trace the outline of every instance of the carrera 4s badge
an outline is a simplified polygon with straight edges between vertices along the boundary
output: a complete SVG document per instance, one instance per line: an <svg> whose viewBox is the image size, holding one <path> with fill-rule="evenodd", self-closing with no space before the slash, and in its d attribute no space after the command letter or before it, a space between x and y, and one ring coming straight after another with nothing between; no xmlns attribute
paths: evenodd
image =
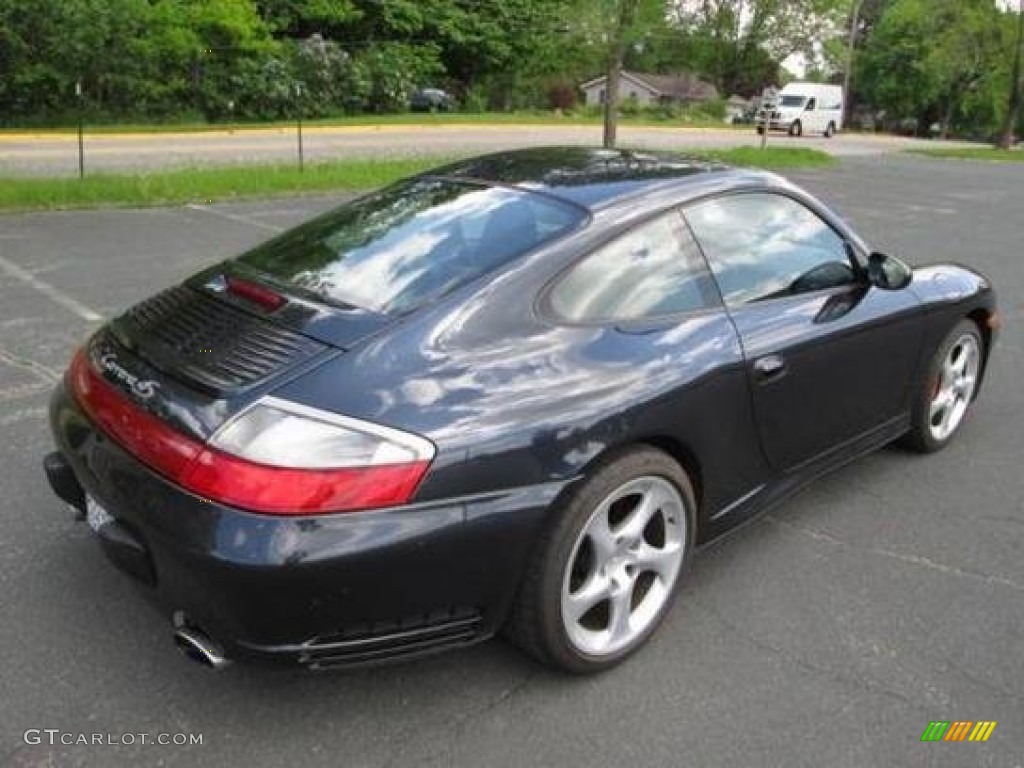
<svg viewBox="0 0 1024 768"><path fill-rule="evenodd" d="M148 399L152 397L159 386L158 382L151 380L141 380L118 363L115 353L106 353L100 359L102 367L116 378L128 385L133 394L142 399Z"/></svg>

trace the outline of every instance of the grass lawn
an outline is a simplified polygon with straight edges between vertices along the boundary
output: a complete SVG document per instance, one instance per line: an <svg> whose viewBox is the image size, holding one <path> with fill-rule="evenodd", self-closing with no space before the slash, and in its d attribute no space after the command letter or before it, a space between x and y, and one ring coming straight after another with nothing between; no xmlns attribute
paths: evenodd
<svg viewBox="0 0 1024 768"><path fill-rule="evenodd" d="M234 198L283 196L342 190L362 190L374 188L442 164L446 159L435 157L347 161L309 164L301 174L294 164L236 166L180 169L136 174L92 174L81 180L74 178L0 177L0 210L47 210L117 206L134 207L209 202ZM764 151L751 146L723 150L701 151L694 156L734 165L778 169L828 166L836 161L831 156L813 149L786 147L770 147Z"/></svg>
<svg viewBox="0 0 1024 768"><path fill-rule="evenodd" d="M764 149L753 146L744 146L721 150L702 150L695 155L730 165L759 168L771 170L782 170L792 168L827 167L834 165L838 162L834 156L819 150L800 147L779 147L770 145Z"/></svg>
<svg viewBox="0 0 1024 768"><path fill-rule="evenodd" d="M345 162L308 164L301 174L295 164L251 165L180 169L131 174L88 174L82 181L75 177L16 177L0 178L0 210L88 208L107 206L148 206L189 203L202 203L234 198L279 196L335 190L358 190L374 188L440 164L444 160L434 157L351 161Z"/></svg>
<svg viewBox="0 0 1024 768"><path fill-rule="evenodd" d="M981 160L991 162L1016 163L1024 163L1024 149L1007 150L985 147L973 147L969 148L934 148L914 149L906 150L911 153L940 158L975 160Z"/></svg>

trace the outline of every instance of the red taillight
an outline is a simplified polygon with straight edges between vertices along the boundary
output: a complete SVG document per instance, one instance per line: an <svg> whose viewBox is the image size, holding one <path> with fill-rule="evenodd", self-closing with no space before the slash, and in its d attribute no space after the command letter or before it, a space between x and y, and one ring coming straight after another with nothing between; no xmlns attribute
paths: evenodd
<svg viewBox="0 0 1024 768"><path fill-rule="evenodd" d="M202 496L231 505L282 515L298 515L330 511L347 511L389 506L406 502L417 487L427 468L428 462L326 470L310 470L274 467L257 464L208 448L203 450L180 481L182 485Z"/></svg>
<svg viewBox="0 0 1024 768"><path fill-rule="evenodd" d="M270 466L249 461L215 449L180 433L156 417L141 409L95 372L83 350L79 350L72 362L68 374L71 391L81 406L101 430L148 466L177 484L203 498L258 512L280 515L300 515L361 510L391 506L407 502L416 490L431 462L425 461L334 469L304 469Z"/></svg>
<svg viewBox="0 0 1024 768"><path fill-rule="evenodd" d="M285 302L284 297L269 288L253 282L232 276L227 276L226 281L228 292L254 303L270 311L280 308Z"/></svg>
<svg viewBox="0 0 1024 768"><path fill-rule="evenodd" d="M181 434L156 417L136 407L122 394L95 372L83 350L78 350L69 369L70 387L78 402L101 430L146 464L173 479L179 477L203 449L203 445Z"/></svg>

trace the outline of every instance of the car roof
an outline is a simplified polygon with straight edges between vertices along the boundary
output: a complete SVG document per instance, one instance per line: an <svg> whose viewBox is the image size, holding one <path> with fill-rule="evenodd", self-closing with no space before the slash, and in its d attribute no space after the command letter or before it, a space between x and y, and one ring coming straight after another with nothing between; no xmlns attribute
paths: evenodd
<svg viewBox="0 0 1024 768"><path fill-rule="evenodd" d="M725 165L676 153L654 151L581 147L540 147L489 154L468 159L431 171L426 175L470 179L541 191L591 209L605 206L642 195L656 187L703 186L711 173L717 176L733 175L748 178L750 174Z"/></svg>

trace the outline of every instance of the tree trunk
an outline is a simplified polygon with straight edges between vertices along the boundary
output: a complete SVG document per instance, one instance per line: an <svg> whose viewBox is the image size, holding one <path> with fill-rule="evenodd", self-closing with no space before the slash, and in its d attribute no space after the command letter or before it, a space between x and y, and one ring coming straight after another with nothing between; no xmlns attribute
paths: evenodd
<svg viewBox="0 0 1024 768"><path fill-rule="evenodd" d="M607 148L614 148L617 137L617 125L619 98L619 86L622 66L628 41L627 37L634 22L639 0L620 0L619 12L615 28L611 36L606 77L606 94L604 108L603 146Z"/></svg>
<svg viewBox="0 0 1024 768"><path fill-rule="evenodd" d="M860 10L863 0L855 0L852 8L844 71L843 104L843 110L842 115L844 126L849 123L850 115L852 70L853 66L859 19Z"/></svg>
<svg viewBox="0 0 1024 768"><path fill-rule="evenodd" d="M1024 48L1024 4L1018 11L1018 34L1011 75L1010 91L1007 114L1002 133L998 145L1001 149L1008 149L1012 148L1015 131L1020 118L1022 96L1021 85L1022 48Z"/></svg>
<svg viewBox="0 0 1024 768"><path fill-rule="evenodd" d="M603 144L604 148L614 148L617 137L617 124L619 97L618 99L622 59L612 56L610 60L606 78L606 85L604 111Z"/></svg>
<svg viewBox="0 0 1024 768"><path fill-rule="evenodd" d="M941 124L940 139L947 140L949 136L951 123L956 105L956 102L951 93L947 100ZM930 133L930 125L926 129L925 134L926 138Z"/></svg>

